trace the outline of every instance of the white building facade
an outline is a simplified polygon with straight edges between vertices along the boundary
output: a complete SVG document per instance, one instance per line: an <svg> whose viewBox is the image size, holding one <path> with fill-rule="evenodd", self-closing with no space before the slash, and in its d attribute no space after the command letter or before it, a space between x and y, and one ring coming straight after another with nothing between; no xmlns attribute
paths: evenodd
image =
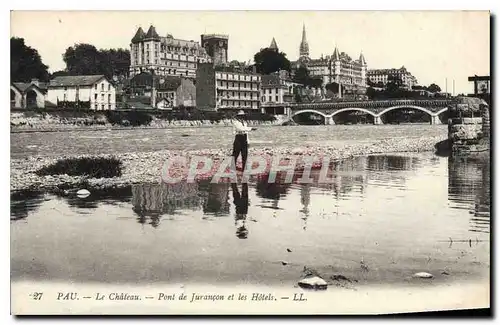
<svg viewBox="0 0 500 325"><path fill-rule="evenodd" d="M94 110L112 110L116 109L116 87L103 75L91 75L87 76L62 76L52 79L48 85L47 90L47 100L55 104L59 107L67 105L72 107L78 105Z"/></svg>

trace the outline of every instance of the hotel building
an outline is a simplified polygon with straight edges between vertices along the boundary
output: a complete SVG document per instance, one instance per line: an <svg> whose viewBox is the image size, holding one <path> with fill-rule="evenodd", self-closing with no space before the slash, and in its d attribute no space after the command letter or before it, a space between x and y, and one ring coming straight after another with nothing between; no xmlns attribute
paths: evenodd
<svg viewBox="0 0 500 325"><path fill-rule="evenodd" d="M222 109L247 109L258 110L260 106L261 75L228 66L215 66L211 63L198 64L196 79L196 100L197 106L201 109L217 110Z"/></svg>
<svg viewBox="0 0 500 325"><path fill-rule="evenodd" d="M403 87L409 90L412 90L413 86L418 85L417 79L403 66L398 69L372 69L368 70L367 75L369 80L374 84L381 83L385 86L393 78L401 80Z"/></svg>
<svg viewBox="0 0 500 325"><path fill-rule="evenodd" d="M307 41L305 26L303 26L302 39L299 48L300 56L298 61L294 62L293 66L297 68L302 65L308 68L311 77L318 77L322 79L324 85L334 82L341 84L343 89L348 91L356 89L366 91L367 71L367 64L362 52L358 59L354 60L345 53L340 52L336 46L332 55L322 56L318 59L311 59L309 56L309 45Z"/></svg>

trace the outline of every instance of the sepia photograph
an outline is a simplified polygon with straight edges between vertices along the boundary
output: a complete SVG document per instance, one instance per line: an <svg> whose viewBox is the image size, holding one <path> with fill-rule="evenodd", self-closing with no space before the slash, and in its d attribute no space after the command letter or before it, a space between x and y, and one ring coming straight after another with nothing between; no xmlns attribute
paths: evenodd
<svg viewBox="0 0 500 325"><path fill-rule="evenodd" d="M387 315L468 310L490 313L491 109L491 12L483 11L35 11L10 11L10 305L11 315Z"/></svg>

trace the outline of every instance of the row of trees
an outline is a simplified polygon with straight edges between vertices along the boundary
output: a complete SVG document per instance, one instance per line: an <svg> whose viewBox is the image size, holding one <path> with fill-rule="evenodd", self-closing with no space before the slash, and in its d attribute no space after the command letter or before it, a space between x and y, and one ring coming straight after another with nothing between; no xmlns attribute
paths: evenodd
<svg viewBox="0 0 500 325"><path fill-rule="evenodd" d="M95 46L88 44L76 44L66 49L63 58L67 68L61 71L57 71L52 74L48 72L49 67L43 63L41 57L36 49L26 45L23 38L12 37L10 41L11 49L11 81L16 82L28 82L35 78L41 81L48 81L50 78L63 75L82 75L103 74L110 78L117 76L127 76L130 64L130 54L129 50L123 49L102 49L98 50Z"/></svg>

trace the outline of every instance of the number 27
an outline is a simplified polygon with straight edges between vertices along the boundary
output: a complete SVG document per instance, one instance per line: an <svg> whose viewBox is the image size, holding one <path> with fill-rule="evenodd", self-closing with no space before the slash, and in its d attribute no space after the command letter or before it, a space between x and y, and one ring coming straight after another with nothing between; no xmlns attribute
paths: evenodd
<svg viewBox="0 0 500 325"><path fill-rule="evenodd" d="M36 292L34 293L33 294L33 300L41 300L43 293Z"/></svg>

